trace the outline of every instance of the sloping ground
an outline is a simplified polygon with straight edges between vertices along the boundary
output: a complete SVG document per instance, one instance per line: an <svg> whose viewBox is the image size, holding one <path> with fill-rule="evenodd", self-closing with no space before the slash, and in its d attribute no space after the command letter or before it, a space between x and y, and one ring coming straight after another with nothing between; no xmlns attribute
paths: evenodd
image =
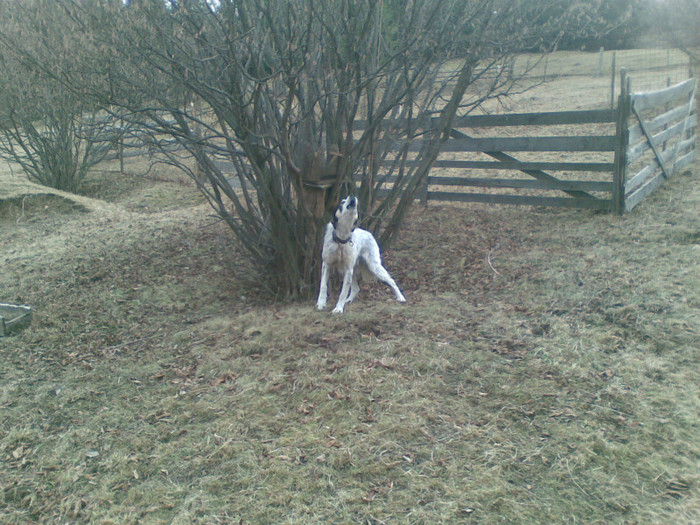
<svg viewBox="0 0 700 525"><path fill-rule="evenodd" d="M582 211L476 206L416 206L398 242L384 253L386 265L407 294L407 305L395 303L385 288L370 284L343 317L315 311L312 300L291 304L274 300L200 199L183 200L190 187L159 176L142 185L103 173L91 194L108 196L113 202L71 197L70 207L53 202L0 216L0 288L6 300L31 304L37 311L32 326L17 336L0 340L0 500L4 522L141 523L698 523L700 494L699 353L700 343L700 195L697 166L674 179L631 214L621 218ZM149 209L138 206L138 194L170 197ZM15 204L35 190L26 185L15 191Z"/></svg>
<svg viewBox="0 0 700 525"><path fill-rule="evenodd" d="M0 159L0 206L5 207L5 213L9 213L10 205L18 206L17 212L20 216L24 207L33 205L29 201L35 198L41 198L58 204L65 200L64 204L81 209L92 211L104 216L124 213L123 209L103 200L95 199L58 190L30 182L19 172L4 161Z"/></svg>
<svg viewBox="0 0 700 525"><path fill-rule="evenodd" d="M0 523L200 524L261 523L519 523L692 524L700 522L700 240L700 163L675 178L624 218L584 211L471 205L415 207L397 243L385 250L385 264L404 291L409 303L398 305L384 287L368 284L344 316L315 311L312 300L291 304L269 296L260 277L238 251L224 225L214 220L191 184L168 172L96 173L86 186L87 197L70 196L0 176L0 301L32 304L37 313L30 329L0 341ZM518 103L543 107L561 102L540 92L529 92ZM564 84L555 84L549 91L564 98Z"/></svg>

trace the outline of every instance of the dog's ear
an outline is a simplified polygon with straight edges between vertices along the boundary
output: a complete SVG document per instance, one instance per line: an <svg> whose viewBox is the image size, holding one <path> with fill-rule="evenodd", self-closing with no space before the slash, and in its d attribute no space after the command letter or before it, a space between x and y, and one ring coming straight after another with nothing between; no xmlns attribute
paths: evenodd
<svg viewBox="0 0 700 525"><path fill-rule="evenodd" d="M338 216L341 208L340 204L334 208L331 220L334 229L337 225L339 218Z"/></svg>

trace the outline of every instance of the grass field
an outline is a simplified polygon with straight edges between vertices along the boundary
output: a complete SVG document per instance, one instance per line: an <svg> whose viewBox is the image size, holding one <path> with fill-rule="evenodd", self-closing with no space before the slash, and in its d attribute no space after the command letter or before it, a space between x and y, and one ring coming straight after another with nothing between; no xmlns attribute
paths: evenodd
<svg viewBox="0 0 700 525"><path fill-rule="evenodd" d="M215 220L191 183L162 169L141 176L135 163L126 177L106 168L93 174L83 196L71 196L36 187L0 167L0 302L29 303L37 312L30 328L0 343L0 523L193 524L457 523L692 524L700 520L700 166L697 161L624 218L586 211L537 208L434 205L414 208L398 240L385 253L386 264L409 300L399 305L381 285L367 285L342 317L315 310L313 302L286 303L271 298L238 252L225 226Z"/></svg>

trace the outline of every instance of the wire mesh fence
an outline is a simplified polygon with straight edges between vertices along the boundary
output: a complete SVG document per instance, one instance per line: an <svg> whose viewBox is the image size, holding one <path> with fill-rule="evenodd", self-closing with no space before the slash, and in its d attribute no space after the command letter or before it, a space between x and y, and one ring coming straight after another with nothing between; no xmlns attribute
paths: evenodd
<svg viewBox="0 0 700 525"><path fill-rule="evenodd" d="M690 57L678 49L660 47L655 47L639 49L633 53L615 52L615 67L617 71L624 68L632 80L633 91L649 91L661 89L682 82L692 76Z"/></svg>

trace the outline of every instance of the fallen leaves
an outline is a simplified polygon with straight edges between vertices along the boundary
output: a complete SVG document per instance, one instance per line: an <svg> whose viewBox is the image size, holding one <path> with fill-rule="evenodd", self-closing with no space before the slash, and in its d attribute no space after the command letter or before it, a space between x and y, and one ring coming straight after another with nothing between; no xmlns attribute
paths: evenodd
<svg viewBox="0 0 700 525"><path fill-rule="evenodd" d="M665 489L663 493L662 492L662 497L667 498L679 499L687 495L690 490L691 486L689 482L685 480L679 479L675 479L677 480L672 480L666 483Z"/></svg>
<svg viewBox="0 0 700 525"><path fill-rule="evenodd" d="M391 480L381 484L373 484L361 498L364 503L371 503L375 501L378 497L383 497L391 493L394 489L395 485L393 480Z"/></svg>
<svg viewBox="0 0 700 525"><path fill-rule="evenodd" d="M572 408L567 407L558 409L551 412L550 415L551 418L557 418L572 419L576 417L576 412Z"/></svg>
<svg viewBox="0 0 700 525"><path fill-rule="evenodd" d="M229 372L227 372L210 381L211 386L216 387L228 383L232 383L236 381L239 375Z"/></svg>
<svg viewBox="0 0 700 525"><path fill-rule="evenodd" d="M327 395L328 399L335 400L349 401L351 398L350 394L346 392L339 390L331 390Z"/></svg>
<svg viewBox="0 0 700 525"><path fill-rule="evenodd" d="M325 447L328 448L340 448L341 446L340 442L334 437L331 437L327 442L326 440Z"/></svg>
<svg viewBox="0 0 700 525"><path fill-rule="evenodd" d="M20 445L20 446L13 450L12 453L13 458L17 460L22 458L23 457L24 457L28 450L22 445Z"/></svg>
<svg viewBox="0 0 700 525"><path fill-rule="evenodd" d="M32 462L31 458L33 451L28 443L18 443L12 449L9 455L6 455L5 460L7 464L15 468L20 468L24 467Z"/></svg>
<svg viewBox="0 0 700 525"><path fill-rule="evenodd" d="M306 415L310 415L314 410L314 404L307 403L307 401L304 401L297 409L299 413Z"/></svg>
<svg viewBox="0 0 700 525"><path fill-rule="evenodd" d="M497 354L506 358L514 360L521 360L525 358L529 352L529 348L525 342L516 340L502 340L492 347L492 351Z"/></svg>

